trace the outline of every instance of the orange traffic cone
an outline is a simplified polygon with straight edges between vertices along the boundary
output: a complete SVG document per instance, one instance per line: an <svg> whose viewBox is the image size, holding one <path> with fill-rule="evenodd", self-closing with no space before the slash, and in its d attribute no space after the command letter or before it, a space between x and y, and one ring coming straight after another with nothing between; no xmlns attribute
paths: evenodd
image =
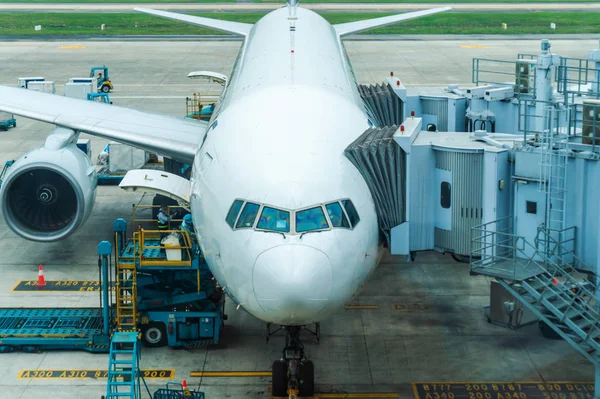
<svg viewBox="0 0 600 399"><path fill-rule="evenodd" d="M38 280L36 286L39 287L45 287L46 283L45 284L45 279L44 277L42 264L40 264L39 267L38 276Z"/></svg>
<svg viewBox="0 0 600 399"><path fill-rule="evenodd" d="M182 384L183 396L186 397L191 397L191 393L187 386L187 382L184 378L184 380L182 380Z"/></svg>

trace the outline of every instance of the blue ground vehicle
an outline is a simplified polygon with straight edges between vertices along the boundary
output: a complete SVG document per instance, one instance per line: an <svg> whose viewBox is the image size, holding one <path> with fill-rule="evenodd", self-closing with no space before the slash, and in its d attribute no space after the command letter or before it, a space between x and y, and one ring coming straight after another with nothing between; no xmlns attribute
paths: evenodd
<svg viewBox="0 0 600 399"><path fill-rule="evenodd" d="M16 119L15 119L13 114L8 113L4 112L0 112L0 128L6 131L11 127L16 127Z"/></svg>
<svg viewBox="0 0 600 399"><path fill-rule="evenodd" d="M105 65L101 67L91 67L90 78L96 77L98 85L97 87L99 92L108 93L113 89L113 85L109 78L109 74L108 69Z"/></svg>
<svg viewBox="0 0 600 399"><path fill-rule="evenodd" d="M101 93L88 93L87 96L87 100L89 100L108 104L112 104L112 102L108 94L103 92Z"/></svg>

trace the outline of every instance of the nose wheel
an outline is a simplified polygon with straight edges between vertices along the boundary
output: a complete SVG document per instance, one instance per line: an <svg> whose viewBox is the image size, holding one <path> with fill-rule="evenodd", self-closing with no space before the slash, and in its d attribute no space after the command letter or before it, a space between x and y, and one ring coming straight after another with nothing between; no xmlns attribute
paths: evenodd
<svg viewBox="0 0 600 399"><path fill-rule="evenodd" d="M300 340L300 331L304 328L300 326L283 326L280 328L286 331L286 344L283 350L283 355L282 359L275 361L272 367L272 393L273 397L313 397L315 392L314 385L314 364L305 357L303 344Z"/></svg>

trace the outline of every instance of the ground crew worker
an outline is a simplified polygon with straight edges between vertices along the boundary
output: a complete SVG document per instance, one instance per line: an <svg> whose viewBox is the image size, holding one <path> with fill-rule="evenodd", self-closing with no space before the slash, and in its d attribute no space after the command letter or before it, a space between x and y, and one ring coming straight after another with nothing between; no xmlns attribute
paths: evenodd
<svg viewBox="0 0 600 399"><path fill-rule="evenodd" d="M166 232L169 228L169 222L172 220L173 216L168 214L168 209L167 205L162 205L157 215L158 223L158 229L160 232L160 239L161 241L169 234Z"/></svg>
<svg viewBox="0 0 600 399"><path fill-rule="evenodd" d="M192 216L191 214L188 214L184 216L182 223L180 227L180 230L185 231L187 231L191 238L194 234L195 234L193 225Z"/></svg>

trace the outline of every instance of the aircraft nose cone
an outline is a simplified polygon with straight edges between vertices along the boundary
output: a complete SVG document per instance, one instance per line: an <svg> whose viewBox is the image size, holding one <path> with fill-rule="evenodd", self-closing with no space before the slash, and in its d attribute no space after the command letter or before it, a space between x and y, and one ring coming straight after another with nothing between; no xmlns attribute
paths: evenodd
<svg viewBox="0 0 600 399"><path fill-rule="evenodd" d="M283 245L267 250L258 256L254 265L253 282L255 296L262 309L271 316L273 322L284 324L309 324L325 306L330 296L332 283L332 268L331 263L327 255L321 251L305 245Z"/></svg>

